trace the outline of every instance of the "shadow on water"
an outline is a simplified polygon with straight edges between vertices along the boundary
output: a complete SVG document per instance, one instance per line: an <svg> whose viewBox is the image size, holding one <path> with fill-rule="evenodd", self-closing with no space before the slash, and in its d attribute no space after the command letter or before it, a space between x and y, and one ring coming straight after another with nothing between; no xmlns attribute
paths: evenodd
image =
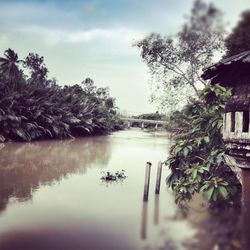
<svg viewBox="0 0 250 250"><path fill-rule="evenodd" d="M189 211L187 217L188 221L195 227L198 228L196 235L191 239L186 240L184 243L185 249L190 250L238 250L242 249L241 236L241 212L239 207L229 207L227 208L218 208L214 209L200 212L196 211Z"/></svg>
<svg viewBox="0 0 250 250"><path fill-rule="evenodd" d="M9 199L16 199L20 201L25 201L31 199L33 191L37 190L42 185L51 185L64 179L75 173L85 174L88 168L91 168L92 166L105 167L108 163L111 153L110 145L107 141L105 137L94 137L74 140L54 141L45 141L29 143L10 143L2 144L0 151L0 211L3 211L8 203Z"/></svg>
<svg viewBox="0 0 250 250"><path fill-rule="evenodd" d="M177 216L172 219L177 220L186 220L192 227L196 229L195 235L190 238L185 239L182 243L183 249L188 250L242 250L242 231L241 210L239 206L231 207L226 207L208 208L206 205L204 208L204 203L198 205L200 198L195 197L195 199L185 206L180 208L177 212ZM173 248L168 248L169 240L166 240L166 247L160 249L168 250ZM172 249L179 249L175 244L175 242L172 242L174 247L177 247Z"/></svg>
<svg viewBox="0 0 250 250"><path fill-rule="evenodd" d="M160 198L158 194L155 195L154 204L154 224L157 225L159 224L159 218L160 208L159 204Z"/></svg>
<svg viewBox="0 0 250 250"><path fill-rule="evenodd" d="M147 231L148 215L148 202L145 202L144 200L142 208L142 213L141 228L141 239L143 239L143 240L147 238Z"/></svg>
<svg viewBox="0 0 250 250"><path fill-rule="evenodd" d="M160 235L164 237L164 246L159 247L149 244L151 243L146 243L144 250L179 250L179 249L175 241L171 239L168 235L167 231L161 231L162 229L161 227L157 227L159 226L160 210L160 195L156 194L154 195L153 214L153 223L156 228L158 228L158 237ZM150 214L148 210L149 205L150 201L148 202L143 201L142 206L141 227L140 236L143 241L147 241L147 239L151 237L149 227L151 225L150 220ZM164 215L164 210L163 213Z"/></svg>
<svg viewBox="0 0 250 250"><path fill-rule="evenodd" d="M165 211L159 211L161 197L155 194L153 208L154 225L158 227L158 235L161 235L163 242L161 246L146 244L144 250L243 250L242 245L242 218L240 206L222 208L220 207L210 209L204 202L200 195L197 195L191 202L179 207L172 216L165 216L165 225L169 224L171 228L172 223L181 223L185 222L189 225L188 228L195 230L191 237L182 238L182 237L176 239L169 234L169 227L167 226L163 229L157 225L162 222L158 220L165 214ZM150 231L148 227L150 214L148 210L149 202L143 202L142 205L141 230L140 235L142 240L146 241L150 236ZM176 235L182 235L182 230L176 231Z"/></svg>
<svg viewBox="0 0 250 250"><path fill-rule="evenodd" d="M141 227L141 239L144 240L147 238L147 233L148 215L148 202L143 201L142 210ZM159 223L159 202L160 198L159 195L155 195L154 202L154 225L156 225L156 227Z"/></svg>

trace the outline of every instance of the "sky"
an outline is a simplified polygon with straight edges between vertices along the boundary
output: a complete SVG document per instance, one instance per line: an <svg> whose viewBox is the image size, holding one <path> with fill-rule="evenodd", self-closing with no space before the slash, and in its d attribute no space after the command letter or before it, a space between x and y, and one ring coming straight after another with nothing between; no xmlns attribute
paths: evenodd
<svg viewBox="0 0 250 250"><path fill-rule="evenodd" d="M85 78L89 77L93 79L98 87L109 87L111 95L116 98L116 103L122 112L133 114L155 112L157 107L149 102L151 91L148 82L150 78L147 67L142 61L138 50L132 44L152 32L157 32L163 34L175 34L181 27L193 4L193 0L42 0L0 0L0 55L8 48L14 49L18 54L20 58L26 57L30 51L45 57L45 63L50 72L48 76L57 78L59 85L67 85L80 84ZM216 0L215 5L222 10L228 31L235 26L243 10L250 9L250 0Z"/></svg>

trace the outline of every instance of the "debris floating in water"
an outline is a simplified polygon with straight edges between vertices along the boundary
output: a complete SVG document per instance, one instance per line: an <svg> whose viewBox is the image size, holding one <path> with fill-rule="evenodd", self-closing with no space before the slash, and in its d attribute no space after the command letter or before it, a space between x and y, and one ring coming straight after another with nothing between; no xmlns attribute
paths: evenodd
<svg viewBox="0 0 250 250"><path fill-rule="evenodd" d="M102 180L107 181L114 181L126 179L128 177L125 174L125 170L121 170L123 171L118 171L114 174L109 171L105 172L102 172L103 176L101 178Z"/></svg>

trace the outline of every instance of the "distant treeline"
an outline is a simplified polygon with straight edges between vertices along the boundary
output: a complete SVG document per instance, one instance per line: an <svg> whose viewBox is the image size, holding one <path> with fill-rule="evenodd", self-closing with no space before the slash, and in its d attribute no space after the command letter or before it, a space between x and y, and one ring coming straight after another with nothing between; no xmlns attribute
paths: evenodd
<svg viewBox="0 0 250 250"><path fill-rule="evenodd" d="M133 117L133 118L140 119L155 120L166 120L167 118L168 117L164 114L160 114L159 112L154 112L156 113L150 113L142 114L134 116Z"/></svg>
<svg viewBox="0 0 250 250"><path fill-rule="evenodd" d="M12 140L17 141L30 141L40 139L60 139L81 136L102 134L122 128L122 123L118 116L114 98L110 97L108 88L97 88L92 79L87 78L79 85L60 87L55 79L48 79L48 70L44 63L44 58L31 52L24 60L19 60L17 54L9 48L0 59L0 142Z"/></svg>

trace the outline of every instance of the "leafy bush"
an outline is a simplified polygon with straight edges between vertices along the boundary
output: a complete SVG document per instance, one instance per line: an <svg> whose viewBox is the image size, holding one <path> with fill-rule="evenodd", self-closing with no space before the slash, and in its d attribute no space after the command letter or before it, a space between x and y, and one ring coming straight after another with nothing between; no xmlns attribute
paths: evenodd
<svg viewBox="0 0 250 250"><path fill-rule="evenodd" d="M198 192L202 192L204 196L212 205L227 201L232 204L240 199L241 186L232 170L226 164L224 157L224 144L222 138L222 126L223 128L222 114L226 103L230 95L230 91L218 85L213 86L209 85L202 91L199 100L193 102L186 106L179 118L182 117L183 123L188 124L183 131L182 135L177 137L175 145L172 146L169 159L165 162L171 168L171 173L167 179L167 183L175 191L176 202L180 202L191 199L194 194Z"/></svg>

